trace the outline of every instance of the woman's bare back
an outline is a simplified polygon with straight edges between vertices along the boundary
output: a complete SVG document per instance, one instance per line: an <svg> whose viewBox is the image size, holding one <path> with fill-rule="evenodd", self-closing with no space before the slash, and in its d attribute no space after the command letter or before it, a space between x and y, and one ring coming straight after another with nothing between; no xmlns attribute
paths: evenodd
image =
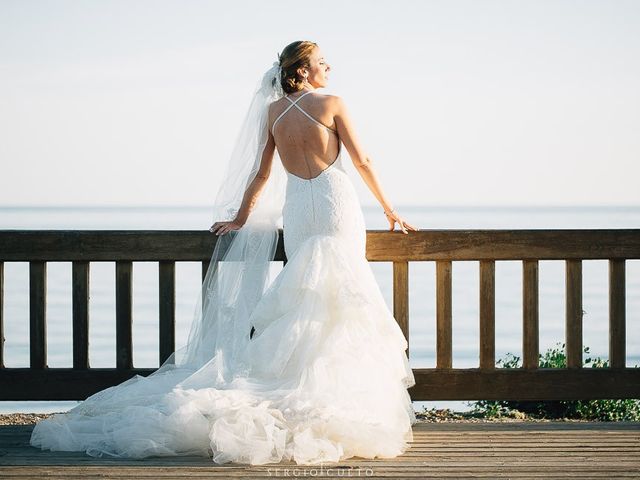
<svg viewBox="0 0 640 480"><path fill-rule="evenodd" d="M285 169L292 174L304 179L311 179L316 177L336 160L340 149L340 141L331 106L331 96L306 92L301 95L287 95L272 104L269 117L269 124L280 158Z"/></svg>

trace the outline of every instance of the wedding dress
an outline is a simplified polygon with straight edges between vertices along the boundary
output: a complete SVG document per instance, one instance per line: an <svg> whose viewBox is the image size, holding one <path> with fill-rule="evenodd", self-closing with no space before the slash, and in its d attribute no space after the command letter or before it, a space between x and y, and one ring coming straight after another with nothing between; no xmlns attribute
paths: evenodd
<svg viewBox="0 0 640 480"><path fill-rule="evenodd" d="M342 147L338 137L339 150L335 161L312 178L303 178L287 171L286 194L282 214L286 262L248 316L251 332L242 332L241 352L230 362L220 353L197 369L169 368L148 377L138 376L94 394L67 413L54 415L38 423L31 434L31 445L45 449L85 452L90 455L136 458L181 455L210 456L215 463L233 462L259 464L292 460L299 464L333 462L356 456L367 458L391 458L403 453L412 439L412 425L417 421L407 389L416 383L406 355L407 342L384 299L365 255L366 227L356 191L342 164ZM297 104L309 91L291 102L274 124L294 107L315 123L337 135L335 131L317 121Z"/></svg>

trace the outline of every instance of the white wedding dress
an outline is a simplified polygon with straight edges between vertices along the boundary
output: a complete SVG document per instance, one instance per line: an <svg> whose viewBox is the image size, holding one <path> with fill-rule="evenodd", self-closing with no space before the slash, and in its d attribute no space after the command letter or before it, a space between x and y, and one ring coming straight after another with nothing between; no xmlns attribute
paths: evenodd
<svg viewBox="0 0 640 480"><path fill-rule="evenodd" d="M416 383L406 355L407 342L380 291L365 255L366 226L355 189L342 164L341 147L335 162L309 180L287 172L286 197L282 213L286 262L250 315L251 332L242 360L249 374L235 375L224 374L223 359L214 357L196 372L178 368L150 377L137 376L93 395L65 414L57 414L36 424L29 443L44 449L85 452L90 455L134 458L181 455L210 456L215 463L231 462L261 464L290 460L303 465L333 462L355 456L367 458L391 458L403 453L413 439L412 425L417 421L407 389ZM295 105L306 93L292 102L277 121L294 105L314 122L336 134Z"/></svg>

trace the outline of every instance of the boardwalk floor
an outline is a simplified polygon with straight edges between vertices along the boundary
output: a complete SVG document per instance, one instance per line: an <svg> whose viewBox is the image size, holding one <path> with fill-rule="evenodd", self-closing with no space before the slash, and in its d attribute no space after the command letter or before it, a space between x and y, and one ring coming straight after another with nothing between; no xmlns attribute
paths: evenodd
<svg viewBox="0 0 640 480"><path fill-rule="evenodd" d="M508 478L512 479L539 478L589 479L640 478L640 423L596 422L540 422L478 423L457 422L453 423L419 423L414 426L414 442L405 454L394 459L369 460L356 458L337 463L314 466L300 466L290 463L253 466L235 464L217 465L205 457L158 457L136 460L91 457L83 453L39 451L28 444L33 425L0 426L0 479L59 478L69 480L80 478L134 479L203 478L284 478L302 477L323 478Z"/></svg>

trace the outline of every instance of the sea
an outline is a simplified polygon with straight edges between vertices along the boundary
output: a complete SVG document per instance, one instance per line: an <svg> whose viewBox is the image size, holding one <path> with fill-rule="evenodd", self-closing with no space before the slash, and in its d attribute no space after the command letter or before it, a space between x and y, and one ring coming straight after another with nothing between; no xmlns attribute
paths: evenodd
<svg viewBox="0 0 640 480"><path fill-rule="evenodd" d="M640 228L640 206L436 206L396 205L396 209L405 221L421 229L617 229ZM24 206L20 207L0 207L0 230L69 230L207 230L213 222L212 209L206 206ZM452 335L454 368L473 368L479 365L479 280L478 261L454 261L452 268ZM434 262L409 262L409 357L412 368L435 368L436 327ZM90 366L115 367L115 266L113 262L93 262L90 275ZM158 367L158 266L152 262L133 262L133 317L134 367ZM49 262L47 269L47 355L49 367L72 367L71 262ZM29 367L29 283L27 262L5 262L4 290L5 367ZM496 306L495 310L496 360L522 356L522 266L520 261L497 261L496 266ZM606 260L584 260L583 265L583 341L588 350L584 358L608 359L608 265ZM541 354L565 342L564 261L539 262L539 345ZM200 279L200 263L181 262L176 265L176 344L179 348L185 342L195 310ZM640 260L627 260L626 267L627 367L640 364ZM77 405L77 401L0 401L0 413L31 412L64 412ZM387 262L369 262L388 306L392 311L392 264ZM427 408L448 408L458 411L471 410L473 401L416 401L413 408L418 412ZM388 225L380 207L363 205L368 230L387 229Z"/></svg>

